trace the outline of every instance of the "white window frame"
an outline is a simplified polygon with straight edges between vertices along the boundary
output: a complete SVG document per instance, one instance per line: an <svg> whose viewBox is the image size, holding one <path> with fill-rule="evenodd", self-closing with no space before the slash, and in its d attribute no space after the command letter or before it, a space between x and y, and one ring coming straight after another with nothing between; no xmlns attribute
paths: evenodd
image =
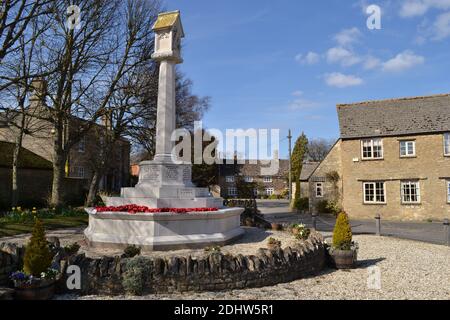
<svg viewBox="0 0 450 320"><path fill-rule="evenodd" d="M372 182L363 182L363 203L366 204L385 204L387 203L386 192L386 183L383 181L374 181ZM368 185L372 185L373 187L373 201L369 200L367 200L366 187ZM383 195L384 201L378 200L377 199L377 198L380 194L376 192L380 189L376 187L378 186L376 185L382 184L383 188Z"/></svg>
<svg viewBox="0 0 450 320"><path fill-rule="evenodd" d="M444 154L444 156L450 156L450 131L449 133L445 133L443 136Z"/></svg>
<svg viewBox="0 0 450 320"><path fill-rule="evenodd" d="M253 177L249 176L245 176L244 179L246 183L252 183L253 181Z"/></svg>
<svg viewBox="0 0 450 320"><path fill-rule="evenodd" d="M234 183L235 181L235 177L233 176L226 176L226 182L229 183Z"/></svg>
<svg viewBox="0 0 450 320"><path fill-rule="evenodd" d="M80 153L84 153L86 148L86 141L85 136L83 136L78 143L78 152Z"/></svg>
<svg viewBox="0 0 450 320"><path fill-rule="evenodd" d="M73 166L72 168L71 166L69 173L69 177L72 178L84 179L86 175L86 172L84 167L80 166Z"/></svg>
<svg viewBox="0 0 450 320"><path fill-rule="evenodd" d="M272 177L270 176L264 176L263 178L263 182L266 183L272 183L273 181Z"/></svg>
<svg viewBox="0 0 450 320"><path fill-rule="evenodd" d="M316 198L323 198L324 196L324 192L323 183L321 182L317 182L315 185L315 194ZM319 191L320 189L320 193L319 195Z"/></svg>
<svg viewBox="0 0 450 320"><path fill-rule="evenodd" d="M414 181L402 181L401 184L401 203L404 204L420 204L421 202L421 196L420 183L421 182L417 181L412 180ZM412 190L414 190L416 199L414 201L413 199L413 195ZM408 189L405 188L409 188L409 195L404 192Z"/></svg>
<svg viewBox="0 0 450 320"><path fill-rule="evenodd" d="M235 197L236 197L238 193L237 192L237 188L235 187L228 187L227 192L228 196Z"/></svg>
<svg viewBox="0 0 450 320"><path fill-rule="evenodd" d="M400 157L404 158L411 157L415 157L416 155L416 141L414 140L403 140L399 142L400 152ZM402 151L406 151L405 152L403 155ZM401 146L404 145L404 147Z"/></svg>
<svg viewBox="0 0 450 320"><path fill-rule="evenodd" d="M265 194L266 196L270 196L275 194L275 192L274 188L265 188Z"/></svg>
<svg viewBox="0 0 450 320"><path fill-rule="evenodd" d="M377 160L384 159L383 139L379 138L374 138L376 139L365 139L361 140L361 158L364 160ZM381 154L380 155L376 157L374 156L375 152L375 147L380 148L379 153ZM370 155L365 155L364 148L370 148Z"/></svg>
<svg viewBox="0 0 450 320"><path fill-rule="evenodd" d="M446 181L447 199L447 203L449 203L450 205L450 180L448 180Z"/></svg>

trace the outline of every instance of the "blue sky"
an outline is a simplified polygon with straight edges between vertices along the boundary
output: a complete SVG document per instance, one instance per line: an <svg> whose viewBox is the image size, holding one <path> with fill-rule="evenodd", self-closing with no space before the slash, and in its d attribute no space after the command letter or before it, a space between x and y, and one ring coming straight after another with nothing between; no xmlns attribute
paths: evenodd
<svg viewBox="0 0 450 320"><path fill-rule="evenodd" d="M183 44L185 61L179 68L194 81L194 93L212 97L212 107L204 119L204 125L209 128L225 129L252 128L281 129L280 155L284 158L287 154L287 143L285 137L289 128L293 130L294 140L303 130L309 137L338 138L339 132L335 104L387 98L425 95L450 92L450 0L345 1L341 0L313 1L283 0L190 0L166 0L165 7L169 10L181 10L182 20L186 35ZM369 30L366 25L367 15L364 10L371 4L381 6L382 30Z"/></svg>

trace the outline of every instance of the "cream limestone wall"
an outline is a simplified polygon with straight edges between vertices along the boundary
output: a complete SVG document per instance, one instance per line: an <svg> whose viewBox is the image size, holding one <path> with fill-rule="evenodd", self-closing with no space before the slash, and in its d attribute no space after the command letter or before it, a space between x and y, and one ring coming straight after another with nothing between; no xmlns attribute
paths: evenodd
<svg viewBox="0 0 450 320"><path fill-rule="evenodd" d="M317 209L317 205L319 202L324 200L341 202L342 198L342 182L343 182L341 154L342 154L342 141L338 140L326 157L320 164L310 178L309 185L310 205L312 212L320 213ZM337 190L335 190L335 186L331 182L326 180L326 174L336 170L339 174L340 180L337 185ZM323 197L316 197L316 182L323 181L324 190Z"/></svg>
<svg viewBox="0 0 450 320"><path fill-rule="evenodd" d="M342 150L343 202L344 209L352 218L372 218L379 212L383 219L402 220L422 220L430 218L441 219L450 217L450 204L447 203L446 194L446 178L450 178L450 157L445 157L443 147L443 134L437 134L402 137L395 137L383 138L384 160L361 160L361 140L343 140L342 145ZM363 203L363 182L372 180L382 180L386 182L386 204L367 205ZM421 200L420 205L402 205L401 200L401 180L420 180ZM416 157L410 158L400 158L399 140L409 140L416 140ZM357 163L354 158L358 159Z"/></svg>

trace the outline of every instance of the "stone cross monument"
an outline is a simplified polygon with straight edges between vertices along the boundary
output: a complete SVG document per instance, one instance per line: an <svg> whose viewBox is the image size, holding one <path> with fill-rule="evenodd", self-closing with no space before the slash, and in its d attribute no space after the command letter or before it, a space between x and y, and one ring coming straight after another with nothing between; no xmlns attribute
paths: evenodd
<svg viewBox="0 0 450 320"><path fill-rule="evenodd" d="M228 243L241 236L244 232L240 227L240 216L244 209L240 208L223 208L223 198L215 198L210 195L207 188L195 188L191 181L191 164L178 162L172 154L174 143L171 138L176 126L175 81L175 66L182 62L180 47L181 39L184 35L179 11L160 14L154 26L156 40L153 58L160 63L159 83L157 113L156 154L153 161L145 161L140 164L139 183L133 188L122 188L120 197L110 197L106 199L106 206L138 205L153 208L167 208L169 212L153 213L139 213L131 214L114 210L110 212L98 212L93 208L85 209L89 214L89 226L84 233L90 246L111 247L125 247L129 245L137 245L146 250L169 250L177 248L199 248L214 244L219 245ZM169 211L173 208L206 209L208 210L194 210L185 214L177 214Z"/></svg>

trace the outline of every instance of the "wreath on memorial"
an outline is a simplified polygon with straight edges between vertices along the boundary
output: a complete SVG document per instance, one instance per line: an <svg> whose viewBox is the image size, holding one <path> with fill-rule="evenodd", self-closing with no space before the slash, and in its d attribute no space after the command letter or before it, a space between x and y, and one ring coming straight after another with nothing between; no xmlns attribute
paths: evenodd
<svg viewBox="0 0 450 320"><path fill-rule="evenodd" d="M193 212L214 212L220 210L217 208L150 208L145 206L131 205L125 205L121 206L96 207L95 210L96 213L112 212L126 212L130 214L145 213L168 213L183 214Z"/></svg>

